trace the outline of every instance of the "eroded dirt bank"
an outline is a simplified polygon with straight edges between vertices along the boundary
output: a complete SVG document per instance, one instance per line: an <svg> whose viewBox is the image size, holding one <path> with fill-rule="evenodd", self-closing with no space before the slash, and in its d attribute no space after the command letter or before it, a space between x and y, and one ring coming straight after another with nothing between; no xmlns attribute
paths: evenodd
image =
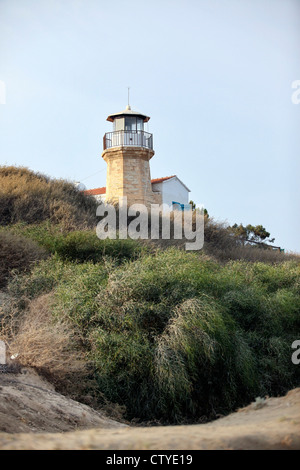
<svg viewBox="0 0 300 470"><path fill-rule="evenodd" d="M300 388L290 391L285 397L268 399L258 404L253 404L226 417L208 424L143 428L126 426L109 419L88 407L55 393L49 384L41 379L32 370L24 374L0 374L0 430L5 432L0 432L0 449L100 449L118 450L131 449L142 450L147 449L170 450L215 449L300 449Z"/></svg>
<svg viewBox="0 0 300 470"><path fill-rule="evenodd" d="M112 420L102 414L83 404L77 402L58 393L56 393L52 385L42 378L33 369L23 369L18 373L12 373L0 370L0 432L13 433L52 432L64 432L76 429L87 429L97 427L113 428L120 427L124 427L125 425ZM1 433L0 444L1 445L3 435Z"/></svg>

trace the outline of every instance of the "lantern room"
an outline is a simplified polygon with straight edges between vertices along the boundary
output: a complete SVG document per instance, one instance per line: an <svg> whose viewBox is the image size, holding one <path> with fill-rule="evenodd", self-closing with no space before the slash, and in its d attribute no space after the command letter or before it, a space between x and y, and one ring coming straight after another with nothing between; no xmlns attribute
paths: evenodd
<svg viewBox="0 0 300 470"><path fill-rule="evenodd" d="M103 146L104 150L113 147L131 146L148 148L152 150L153 148L153 135L144 131L144 123L149 121L150 117L147 116L137 111L133 111L129 105L128 105L125 110L118 113L112 114L107 117L107 121L113 122L113 132L109 132L104 135L103 142Z"/></svg>

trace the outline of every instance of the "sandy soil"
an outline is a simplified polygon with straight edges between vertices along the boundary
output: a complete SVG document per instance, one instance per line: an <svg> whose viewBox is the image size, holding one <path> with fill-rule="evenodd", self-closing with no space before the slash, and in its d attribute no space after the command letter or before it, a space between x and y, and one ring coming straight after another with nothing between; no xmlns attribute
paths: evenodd
<svg viewBox="0 0 300 470"><path fill-rule="evenodd" d="M0 367L0 431L10 433L51 432L64 432L77 429L87 429L97 427L105 427L106 429L120 427L125 427L125 425L114 421L108 418L103 414L98 412L87 406L65 397L55 391L52 385L38 375L34 370L24 368L17 372L10 366Z"/></svg>
<svg viewBox="0 0 300 470"><path fill-rule="evenodd" d="M251 405L228 416L208 424L159 427L129 427L110 419L86 406L73 401L56 393L49 384L36 375L33 371L23 370L23 374L0 374L0 432L0 449L61 449L156 450L249 449L300 449L300 388L290 391L285 397L268 399Z"/></svg>

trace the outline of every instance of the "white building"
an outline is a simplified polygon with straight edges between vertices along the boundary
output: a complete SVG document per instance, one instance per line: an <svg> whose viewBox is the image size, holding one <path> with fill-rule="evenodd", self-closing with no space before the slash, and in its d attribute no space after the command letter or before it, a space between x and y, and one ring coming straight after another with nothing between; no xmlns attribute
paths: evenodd
<svg viewBox="0 0 300 470"><path fill-rule="evenodd" d="M162 197L162 203L167 205L173 210L188 209L186 207L189 203L189 195L190 189L175 175L171 176L151 180L152 191L161 193Z"/></svg>
<svg viewBox="0 0 300 470"><path fill-rule="evenodd" d="M152 191L156 193L160 193L162 197L162 203L168 206L172 210L178 210L189 209L189 195L190 189L175 175L171 176L153 179L151 181ZM97 201L105 201L106 195L106 187L94 188L96 189L85 190L84 193L88 195L93 195Z"/></svg>

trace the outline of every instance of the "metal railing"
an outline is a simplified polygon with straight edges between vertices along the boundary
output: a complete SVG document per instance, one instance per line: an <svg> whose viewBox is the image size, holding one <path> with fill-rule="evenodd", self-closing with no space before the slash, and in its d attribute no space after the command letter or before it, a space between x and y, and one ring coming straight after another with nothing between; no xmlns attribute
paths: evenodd
<svg viewBox="0 0 300 470"><path fill-rule="evenodd" d="M103 138L103 149L105 150L112 147L129 146L134 146L147 148L153 150L153 135L144 131L140 130L134 131L129 131L121 130L117 131L106 133Z"/></svg>

